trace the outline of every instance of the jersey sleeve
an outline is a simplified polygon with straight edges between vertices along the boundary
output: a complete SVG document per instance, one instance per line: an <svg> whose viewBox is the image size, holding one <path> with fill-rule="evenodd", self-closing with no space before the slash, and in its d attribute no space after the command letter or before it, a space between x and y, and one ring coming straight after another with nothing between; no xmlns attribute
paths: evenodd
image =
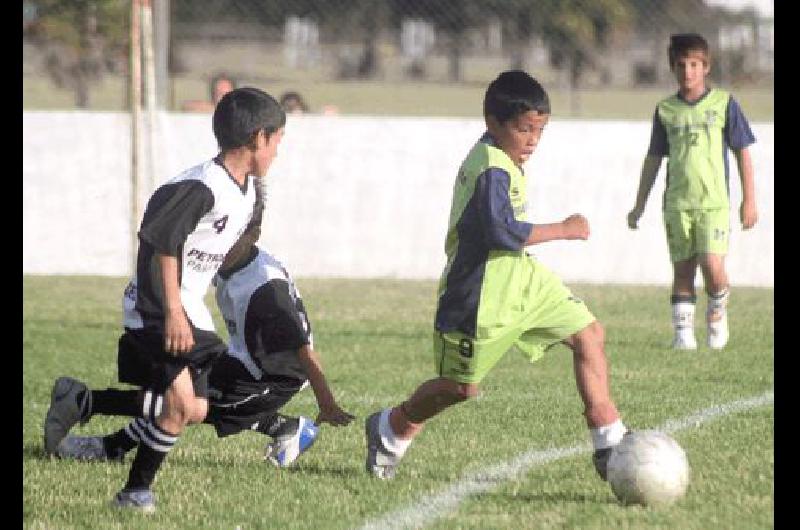
<svg viewBox="0 0 800 530"><path fill-rule="evenodd" d="M755 142L755 137L743 112L737 101L730 96L726 110L726 118L724 132L726 142L730 148L737 151L749 146Z"/></svg>
<svg viewBox="0 0 800 530"><path fill-rule="evenodd" d="M516 220L509 196L509 190L510 176L505 170L492 167L483 172L478 178L476 186L480 223L486 240L490 248L502 250L520 250L530 234L533 224Z"/></svg>
<svg viewBox="0 0 800 530"><path fill-rule="evenodd" d="M190 180L164 185L157 189L148 203L139 232L139 238L143 241L148 243L159 253L172 256L177 256L181 246L189 235L195 228L201 218L214 207L214 195L206 185L198 181Z"/></svg>
<svg viewBox="0 0 800 530"><path fill-rule="evenodd" d="M304 315L298 308L297 301L291 296L289 284L286 280L274 279L261 286L252 294L247 310L245 321L245 339L248 350L258 359L259 355L296 350L305 345L310 343L309 336L310 331Z"/></svg>
<svg viewBox="0 0 800 530"><path fill-rule="evenodd" d="M658 109L656 109L653 116L650 141L647 153L648 156L655 156L664 157L669 155L669 147L665 128L658 115Z"/></svg>

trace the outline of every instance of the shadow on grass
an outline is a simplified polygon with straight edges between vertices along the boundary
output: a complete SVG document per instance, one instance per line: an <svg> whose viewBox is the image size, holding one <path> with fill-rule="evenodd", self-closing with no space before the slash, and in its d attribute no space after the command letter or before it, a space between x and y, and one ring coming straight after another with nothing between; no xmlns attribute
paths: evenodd
<svg viewBox="0 0 800 530"><path fill-rule="evenodd" d="M366 473L353 468L334 467L322 465L315 463L304 463L298 461L297 465L279 471L286 473L292 473L311 474L321 476L340 478L351 478L361 476Z"/></svg>

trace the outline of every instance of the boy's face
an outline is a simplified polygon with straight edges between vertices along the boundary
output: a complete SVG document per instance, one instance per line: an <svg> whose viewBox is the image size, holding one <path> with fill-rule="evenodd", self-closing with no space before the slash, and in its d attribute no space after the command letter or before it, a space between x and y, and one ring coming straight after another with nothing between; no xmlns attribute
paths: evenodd
<svg viewBox="0 0 800 530"><path fill-rule="evenodd" d="M704 54L699 51L689 51L687 54L677 57L673 66L673 71L682 92L694 92L703 90L705 86L705 76L710 72L710 66Z"/></svg>
<svg viewBox="0 0 800 530"><path fill-rule="evenodd" d="M254 164L253 173L261 177L265 177L270 165L277 155L277 150L284 133L284 128L281 128L268 136L264 130L260 132L256 140L256 148L254 152Z"/></svg>
<svg viewBox="0 0 800 530"><path fill-rule="evenodd" d="M498 145L512 160L516 164L521 166L528 160L534 151L541 137L543 130L549 119L550 114L540 114L536 111L531 110L510 119L501 125L494 116L487 116L487 126L490 133Z"/></svg>

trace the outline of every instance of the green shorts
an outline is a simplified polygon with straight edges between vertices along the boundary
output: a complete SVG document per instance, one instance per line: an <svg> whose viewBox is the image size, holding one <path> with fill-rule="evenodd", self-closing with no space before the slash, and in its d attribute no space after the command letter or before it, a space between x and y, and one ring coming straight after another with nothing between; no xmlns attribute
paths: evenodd
<svg viewBox="0 0 800 530"><path fill-rule="evenodd" d="M671 262L685 261L699 254L705 253L723 255L727 255L730 229L729 209L725 208L718 209L698 210L664 210L664 222Z"/></svg>
<svg viewBox="0 0 800 530"><path fill-rule="evenodd" d="M482 380L506 352L515 347L532 362L541 358L547 348L573 335L596 320L583 301L575 297L557 276L539 264L536 268L535 288L529 292L536 292L535 299L523 301L528 309L515 324L506 326L497 332L489 339L476 339L459 332L433 332L433 348L435 369L440 376L462 383L476 383Z"/></svg>

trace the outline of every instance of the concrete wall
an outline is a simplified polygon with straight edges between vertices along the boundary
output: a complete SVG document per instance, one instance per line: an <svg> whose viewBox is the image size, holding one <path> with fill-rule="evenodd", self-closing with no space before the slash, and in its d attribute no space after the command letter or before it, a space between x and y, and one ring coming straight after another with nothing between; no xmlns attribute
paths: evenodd
<svg viewBox="0 0 800 530"><path fill-rule="evenodd" d="M290 116L277 159L268 177L267 208L262 241L296 276L437 278L444 263L443 247L453 179L464 155L484 130L482 120L324 116ZM590 219L591 239L548 243L529 248L568 282L595 282L668 284L672 277L661 220L660 204L664 185L663 166L637 232L626 229L625 216L632 205L649 136L649 122L615 121L592 122L555 120L550 123L537 152L525 168L530 176L530 219L535 223L553 222L579 211ZM125 113L69 112L24 112L23 117L23 273L127 275L130 261L130 121ZM734 285L772 286L774 282L774 124L757 122L752 126L758 141L751 149L754 161L760 220L754 230L742 232L735 212L727 268ZM209 115L159 114L156 166L157 182L217 153ZM738 173L732 171L731 198L738 210L741 194Z"/></svg>

